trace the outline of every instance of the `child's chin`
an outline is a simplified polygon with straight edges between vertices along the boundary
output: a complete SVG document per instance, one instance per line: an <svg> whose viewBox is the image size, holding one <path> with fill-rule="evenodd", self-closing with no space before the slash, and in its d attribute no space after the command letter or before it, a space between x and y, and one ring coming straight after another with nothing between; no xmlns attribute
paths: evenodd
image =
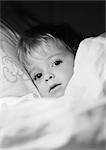
<svg viewBox="0 0 106 150"><path fill-rule="evenodd" d="M58 92L53 93L49 96L51 97L58 98L63 96L64 94L64 92L62 91L60 91Z"/></svg>
<svg viewBox="0 0 106 150"><path fill-rule="evenodd" d="M41 97L54 98L58 98L64 96L64 89L61 87L57 89L52 91L52 92L49 93L51 94L41 96Z"/></svg>

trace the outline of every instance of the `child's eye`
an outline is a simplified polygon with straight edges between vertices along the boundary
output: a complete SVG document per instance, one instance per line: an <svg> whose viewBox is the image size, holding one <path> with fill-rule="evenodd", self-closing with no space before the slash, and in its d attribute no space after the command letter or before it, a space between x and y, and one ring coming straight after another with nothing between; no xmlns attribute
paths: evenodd
<svg viewBox="0 0 106 150"><path fill-rule="evenodd" d="M38 73L34 76L34 80L40 79L42 77L42 73Z"/></svg>
<svg viewBox="0 0 106 150"><path fill-rule="evenodd" d="M52 67L60 65L63 61L62 60L58 60L54 62L52 66Z"/></svg>

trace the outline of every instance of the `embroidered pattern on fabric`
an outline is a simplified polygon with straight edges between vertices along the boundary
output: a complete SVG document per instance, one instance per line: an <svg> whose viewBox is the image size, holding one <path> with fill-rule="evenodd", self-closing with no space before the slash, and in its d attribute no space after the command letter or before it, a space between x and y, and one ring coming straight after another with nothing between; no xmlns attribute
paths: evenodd
<svg viewBox="0 0 106 150"><path fill-rule="evenodd" d="M15 62L16 61L13 61L10 57L6 56L5 55L2 59L3 65L3 73L6 79L10 82L16 82L17 81L19 76L23 79L26 80L28 80L28 77L23 73L22 69L19 68Z"/></svg>
<svg viewBox="0 0 106 150"><path fill-rule="evenodd" d="M27 76L23 71L21 67L20 69L20 66L18 66L17 62L10 57L8 53L9 53L8 48L10 49L11 47L11 50L16 48L15 45L14 45L10 42L7 40L6 39L6 43L7 43L5 48L4 44L5 46L5 42L2 38L1 40L1 49L3 53L2 59L2 63L3 67L2 66L3 72L3 74L7 81L10 82L17 82L18 78L20 78L20 77L24 80L29 80ZM8 43L9 45L9 46L7 45Z"/></svg>

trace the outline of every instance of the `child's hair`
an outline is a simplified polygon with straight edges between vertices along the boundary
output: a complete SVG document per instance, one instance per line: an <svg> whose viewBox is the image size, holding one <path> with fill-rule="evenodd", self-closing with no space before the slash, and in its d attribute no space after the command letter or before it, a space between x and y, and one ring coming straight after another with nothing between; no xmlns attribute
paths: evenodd
<svg viewBox="0 0 106 150"><path fill-rule="evenodd" d="M77 34L74 30L70 30L69 27L70 26L58 25L59 26L53 25L43 25L45 24L34 27L28 30L21 35L21 38L19 42L18 53L18 55L19 59L24 66L24 67L30 64L28 61L27 57L30 56L32 57L32 52L35 51L39 54L39 52L41 56L43 54L37 50L39 47L43 49L42 52L47 50L43 48L46 46L51 42L56 45L57 48L65 49L69 50L75 56L77 49L79 44L82 39L82 37Z"/></svg>

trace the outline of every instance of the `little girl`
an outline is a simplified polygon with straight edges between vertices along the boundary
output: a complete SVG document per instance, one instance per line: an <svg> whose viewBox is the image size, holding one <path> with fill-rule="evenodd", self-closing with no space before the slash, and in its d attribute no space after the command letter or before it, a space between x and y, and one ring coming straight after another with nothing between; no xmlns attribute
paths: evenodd
<svg viewBox="0 0 106 150"><path fill-rule="evenodd" d="M40 26L33 28L30 29L24 33L19 43L19 58L24 67L27 71L37 89L38 90L41 97L60 97L64 95L67 85L73 74L74 62L75 54L79 43L81 39L73 32L71 33L70 40L70 47L67 43L66 40L63 40L62 37L59 27L55 26L50 26L42 25L44 26ZM63 34L64 38L67 35ZM62 32L64 32L63 29Z"/></svg>

